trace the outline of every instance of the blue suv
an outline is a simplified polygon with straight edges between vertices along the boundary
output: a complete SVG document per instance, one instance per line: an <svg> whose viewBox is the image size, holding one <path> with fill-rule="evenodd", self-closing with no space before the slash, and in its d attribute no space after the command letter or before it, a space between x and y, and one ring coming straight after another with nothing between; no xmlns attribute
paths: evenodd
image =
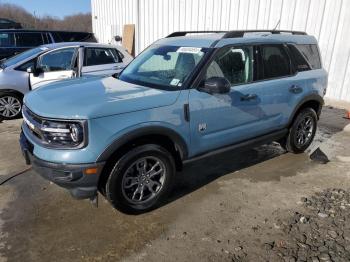
<svg viewBox="0 0 350 262"><path fill-rule="evenodd" d="M181 170L183 164L212 154L243 147L250 147L277 140L288 152L301 153L307 149L314 137L327 86L327 73L322 66L316 39L302 32L288 31L263 31L193 32L176 32L163 39L157 41L138 56L120 73L112 76L70 80L45 86L26 95L24 100L22 133L20 141L25 160L42 176L69 190L74 197L95 199L99 190L114 207L126 213L144 212L157 207L171 190L176 178L176 171Z"/></svg>

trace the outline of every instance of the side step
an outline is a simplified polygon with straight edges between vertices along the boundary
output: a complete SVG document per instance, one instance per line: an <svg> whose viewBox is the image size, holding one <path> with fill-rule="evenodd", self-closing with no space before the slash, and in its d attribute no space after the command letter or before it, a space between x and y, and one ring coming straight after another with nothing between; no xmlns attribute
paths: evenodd
<svg viewBox="0 0 350 262"><path fill-rule="evenodd" d="M281 130L248 140L222 148L217 149L185 160L184 159L183 163L186 164L205 158L218 154L223 153L229 151L241 149L245 149L251 148L271 142L276 141L286 136L288 132L287 128Z"/></svg>

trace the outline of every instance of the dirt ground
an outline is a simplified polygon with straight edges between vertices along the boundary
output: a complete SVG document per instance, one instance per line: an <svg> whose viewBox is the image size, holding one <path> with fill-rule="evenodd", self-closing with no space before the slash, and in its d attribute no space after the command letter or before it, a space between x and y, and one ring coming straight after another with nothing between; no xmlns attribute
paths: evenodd
<svg viewBox="0 0 350 262"><path fill-rule="evenodd" d="M160 208L149 213L136 216L125 215L115 210L101 197L98 209L86 201L73 200L65 190L46 181L30 170L12 179L0 186L0 260L9 261L215 261L349 261L346 253L350 246L350 240L345 237L350 233L350 229L340 225L340 221L350 219L349 213L341 214L342 210L347 210L349 204L342 202L338 209L332 207L339 194L346 196L350 189L350 133L343 130L350 122L343 118L345 111L328 107L323 110L316 139L308 153L296 155L285 153L281 147L275 143L240 152L230 152L193 163L178 174L178 182L169 200ZM0 182L26 168L20 153L18 142L21 120L0 123ZM317 225L317 237L322 248L317 249L306 243L314 233L311 229L305 235L306 239L296 242L303 227ZM310 160L309 153L318 147L327 154L330 162L323 164ZM338 249L331 250L330 245L341 245L342 254ZM334 237L341 237L340 242L335 241ZM328 203L324 198L331 199Z"/></svg>

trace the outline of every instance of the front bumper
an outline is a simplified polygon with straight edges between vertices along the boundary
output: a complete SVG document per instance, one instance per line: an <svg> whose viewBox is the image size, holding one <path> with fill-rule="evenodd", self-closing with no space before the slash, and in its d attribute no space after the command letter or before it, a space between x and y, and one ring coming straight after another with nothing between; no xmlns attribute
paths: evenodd
<svg viewBox="0 0 350 262"><path fill-rule="evenodd" d="M96 196L97 192L98 180L104 165L104 163L78 164L69 164L55 163L42 160L38 158L33 154L34 146L26 137L22 131L20 138L20 144L22 152L27 164L32 166L34 170L47 180L51 181L60 186L69 190L72 196L79 199L92 198ZM97 171L88 175L86 172L89 168Z"/></svg>

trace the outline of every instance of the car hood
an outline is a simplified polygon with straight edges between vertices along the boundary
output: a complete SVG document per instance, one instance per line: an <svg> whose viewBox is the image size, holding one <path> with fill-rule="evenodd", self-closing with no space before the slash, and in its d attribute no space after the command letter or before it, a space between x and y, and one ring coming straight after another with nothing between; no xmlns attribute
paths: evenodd
<svg viewBox="0 0 350 262"><path fill-rule="evenodd" d="M179 91L166 91L133 84L122 81L112 77L90 77L85 78L63 81L41 87L31 92L26 95L24 101L26 105L31 111L40 116L51 118L76 119L89 119L142 110L174 104L179 94Z"/></svg>

